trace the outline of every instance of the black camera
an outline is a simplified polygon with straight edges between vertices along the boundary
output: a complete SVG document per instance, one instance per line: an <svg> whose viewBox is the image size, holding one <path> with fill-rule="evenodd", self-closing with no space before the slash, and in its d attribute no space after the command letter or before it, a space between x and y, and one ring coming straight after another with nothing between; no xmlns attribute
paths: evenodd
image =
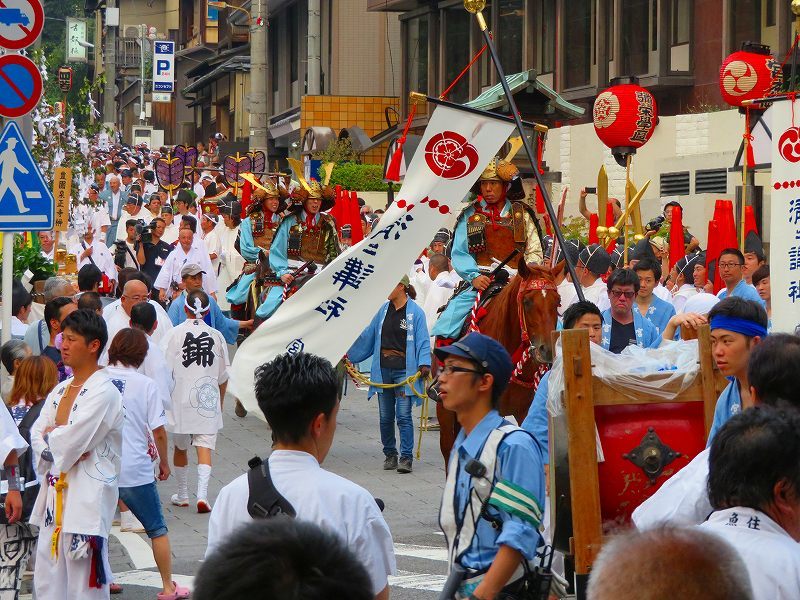
<svg viewBox="0 0 800 600"><path fill-rule="evenodd" d="M138 219L135 227L136 235L136 239L142 243L152 243L152 233L155 227L155 224L145 224L144 220Z"/></svg>
<svg viewBox="0 0 800 600"><path fill-rule="evenodd" d="M661 227L665 221L665 217L663 215L659 215L647 223L645 227L647 231L659 231Z"/></svg>

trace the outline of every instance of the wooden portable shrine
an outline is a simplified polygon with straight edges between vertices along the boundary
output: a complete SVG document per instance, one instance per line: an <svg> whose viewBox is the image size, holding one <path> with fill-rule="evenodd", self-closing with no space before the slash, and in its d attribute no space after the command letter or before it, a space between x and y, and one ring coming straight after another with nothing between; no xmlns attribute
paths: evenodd
<svg viewBox="0 0 800 600"><path fill-rule="evenodd" d="M707 325L698 330L699 371L691 384L668 401L643 387L632 393L629 385L624 394L592 373L592 362L588 332L584 330L567 330L560 333L564 362L563 414L550 420L553 473L552 477L551 506L554 512L553 544L574 566L577 599L585 598L589 572L602 545L604 532L630 525L630 516L634 509L656 491L669 477L687 464L704 448L713 420L716 400L728 381L716 370L711 353L710 330ZM640 377L650 385L671 376L674 371L644 373ZM603 462L598 462L597 439L602 446Z"/></svg>

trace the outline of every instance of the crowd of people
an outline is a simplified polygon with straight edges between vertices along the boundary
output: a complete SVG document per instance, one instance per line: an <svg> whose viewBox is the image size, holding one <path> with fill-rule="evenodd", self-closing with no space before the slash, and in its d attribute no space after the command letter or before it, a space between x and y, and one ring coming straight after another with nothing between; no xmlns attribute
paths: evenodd
<svg viewBox="0 0 800 600"><path fill-rule="evenodd" d="M53 232L38 232L40 253L62 271L59 245L76 258L77 276L47 277L37 303L25 282L13 282L11 340L2 347L2 412L6 528L0 528L0 547L17 543L20 552L0 554L0 598L16 598L28 560L35 556L34 587L38 598L103 598L119 590L108 562L109 531L118 518L121 530L147 534L162 581L160 600L189 598L189 590L173 582L169 534L157 487L173 477L172 506L209 514L207 558L196 581L195 598L239 598L269 589L305 589L305 597L387 598L395 563L392 538L378 502L368 491L321 467L333 443L341 391L335 366L312 354L281 355L256 371L255 395L272 433L272 452L210 499L208 490L234 347L346 248L353 236L331 216L336 196L326 182L287 177L264 178L248 192L226 181L217 151L198 146L198 161L174 194L160 189L153 168L162 152L123 146L91 151L92 176L81 181L81 202L71 207L70 228L60 241ZM795 598L800 587L800 494L797 395L789 381L800 364L798 337L771 333L769 271L761 244L722 250L715 262L723 285L716 295L698 239L684 230L685 255L672 265L662 229L669 230L678 204L671 201L640 242L625 251L620 242L587 244L574 238L557 248L546 222L527 202L514 165L495 158L483 171L453 229L441 229L367 323L346 356L369 374L368 397L377 396L383 469L412 474L415 436L412 412L426 394L424 383L435 370L438 399L461 426L449 459L439 519L447 541L450 572L443 598L520 598L536 585L530 567L542 557L550 441L547 406L549 371L538 382L527 417L519 426L500 414L498 403L515 370L510 353L496 340L472 330L476 303L498 286L498 269L517 274L507 257L517 254L530 264L574 263L577 282L563 269L555 269L559 327L588 330L591 343L618 355L631 346L659 348L709 323L716 366L730 382L718 400L708 448L636 510L633 523L641 530L606 545L590 582L590 598L627 598L620 564L641 570L641 585L668 586L645 576L647 558L661 546L690 572L676 591L699 585L679 548L714 548L726 558L717 577L738 572L712 592L728 598ZM383 211L361 207L362 234L367 234ZM196 458L195 483L190 487L190 445ZM296 522L269 518L281 513L296 517ZM236 401L235 414L243 418L247 411ZM590 218L583 193L580 210Z"/></svg>

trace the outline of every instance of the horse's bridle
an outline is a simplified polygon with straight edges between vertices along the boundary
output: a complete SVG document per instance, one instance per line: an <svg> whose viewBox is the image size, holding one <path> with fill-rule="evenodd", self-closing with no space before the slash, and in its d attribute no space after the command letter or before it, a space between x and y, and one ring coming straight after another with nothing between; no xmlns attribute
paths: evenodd
<svg viewBox="0 0 800 600"><path fill-rule="evenodd" d="M516 364L511 380L520 385L528 387L532 387L536 386L543 373L546 369L544 366L548 361L543 360L539 352L538 348L534 348L529 334L523 303L523 296L530 291L540 290L544 296L548 290L557 291L556 283L542 277L539 277L524 281L521 285L517 293L518 316L522 339L520 343L520 348L522 352L520 360ZM533 382L525 382L519 379L523 368L530 357L532 350L534 357L541 366L535 375Z"/></svg>

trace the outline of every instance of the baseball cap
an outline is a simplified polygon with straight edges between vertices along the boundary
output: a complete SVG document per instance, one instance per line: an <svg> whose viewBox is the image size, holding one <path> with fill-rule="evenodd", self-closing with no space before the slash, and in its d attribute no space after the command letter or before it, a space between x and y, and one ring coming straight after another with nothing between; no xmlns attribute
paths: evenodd
<svg viewBox="0 0 800 600"><path fill-rule="evenodd" d="M493 394L496 398L504 391L508 384L512 374L513 366L511 358L507 351L501 344L491 337L476 332L472 332L448 346L435 349L434 353L439 360L443 361L449 356L457 356L474 361L486 372L492 374L494 379Z"/></svg>
<svg viewBox="0 0 800 600"><path fill-rule="evenodd" d="M181 277L194 276L200 274L207 274L198 264L194 263L190 263L182 267L181 272Z"/></svg>

